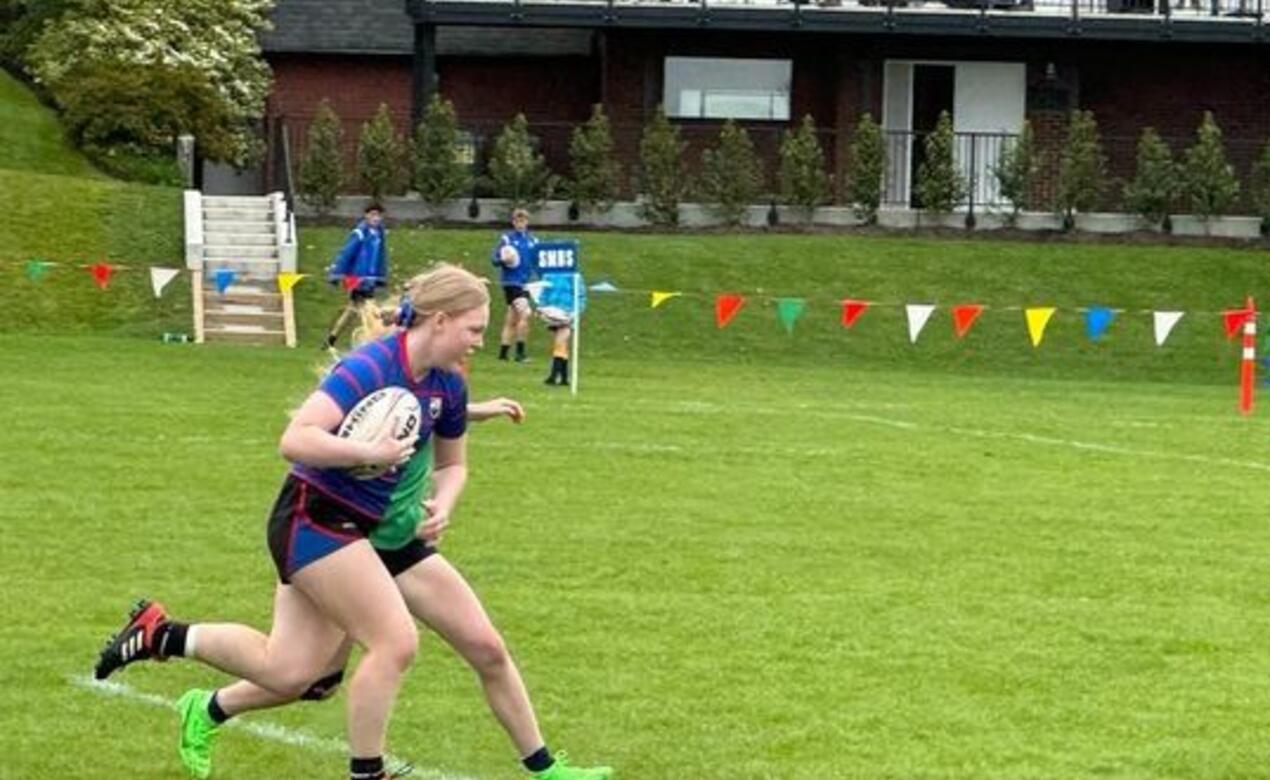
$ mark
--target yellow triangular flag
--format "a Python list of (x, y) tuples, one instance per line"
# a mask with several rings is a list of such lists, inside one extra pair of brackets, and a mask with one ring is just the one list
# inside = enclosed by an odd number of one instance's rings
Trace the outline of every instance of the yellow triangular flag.
[(683, 293), (676, 292), (652, 291), (651, 296), (651, 308), (656, 308), (669, 299), (680, 296)]
[(1056, 307), (1035, 307), (1025, 309), (1026, 322), (1033, 347), (1039, 347), (1048, 323), (1055, 312)]
[(296, 273), (292, 272), (283, 272), (278, 275), (277, 279), (278, 287), (281, 293), (288, 293), (299, 281), (307, 276), (307, 274)]

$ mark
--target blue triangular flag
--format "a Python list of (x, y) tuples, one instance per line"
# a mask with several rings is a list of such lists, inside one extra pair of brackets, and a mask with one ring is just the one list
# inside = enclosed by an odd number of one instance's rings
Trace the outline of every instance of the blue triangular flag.
[(605, 281), (594, 284), (589, 287), (590, 291), (603, 292), (616, 292), (620, 291), (610, 282)]
[(236, 277), (236, 271), (232, 269), (227, 269), (224, 268), (215, 270), (214, 279), (218, 293), (223, 294), (226, 290), (234, 281)]
[(1115, 316), (1114, 310), (1104, 307), (1092, 307), (1086, 311), (1086, 332), (1090, 340), (1097, 340), (1107, 331)]

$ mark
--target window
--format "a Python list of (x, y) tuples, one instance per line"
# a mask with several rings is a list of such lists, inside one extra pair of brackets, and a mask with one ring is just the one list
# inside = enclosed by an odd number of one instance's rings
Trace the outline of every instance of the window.
[(789, 103), (792, 66), (791, 60), (727, 58), (667, 57), (665, 61), (664, 104), (668, 116), (680, 118), (787, 120), (791, 117)]

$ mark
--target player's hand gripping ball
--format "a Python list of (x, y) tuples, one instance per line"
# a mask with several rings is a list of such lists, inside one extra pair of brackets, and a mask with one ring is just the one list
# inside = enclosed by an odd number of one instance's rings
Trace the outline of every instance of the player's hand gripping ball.
[(508, 245), (504, 245), (499, 251), (500, 260), (507, 268), (515, 268), (519, 266), (520, 262), (520, 256), (518, 251), (514, 246)]
[[(338, 437), (356, 441), (371, 442), (386, 434), (399, 441), (416, 436), (420, 428), (421, 418), (421, 407), (415, 395), (402, 387), (391, 386), (375, 391), (358, 402), (343, 420), (337, 432)], [(390, 470), (394, 464), (378, 464), (353, 467), (347, 470), (357, 479), (366, 480), (377, 478)]]

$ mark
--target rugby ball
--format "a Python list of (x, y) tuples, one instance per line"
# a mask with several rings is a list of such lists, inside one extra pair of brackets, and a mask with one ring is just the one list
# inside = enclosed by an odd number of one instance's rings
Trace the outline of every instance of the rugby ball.
[(507, 268), (515, 268), (519, 266), (520, 262), (520, 256), (518, 251), (514, 246), (508, 245), (504, 245), (500, 250), (500, 260)]
[(571, 325), (572, 318), (569, 312), (562, 308), (553, 306), (546, 306), (538, 308), (537, 313), (542, 320), (550, 327), (562, 327)]
[[(421, 419), (421, 407), (416, 396), (402, 387), (390, 386), (375, 391), (361, 399), (345, 417), (337, 431), (338, 437), (359, 441), (375, 441), (387, 430), (397, 440), (407, 439), (419, 432)], [(363, 465), (347, 469), (354, 478), (365, 480), (374, 479), (389, 471), (392, 466), (382, 465)]]

